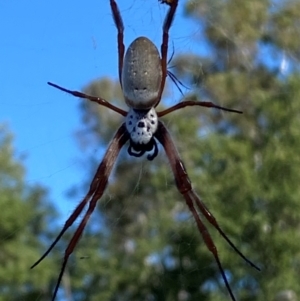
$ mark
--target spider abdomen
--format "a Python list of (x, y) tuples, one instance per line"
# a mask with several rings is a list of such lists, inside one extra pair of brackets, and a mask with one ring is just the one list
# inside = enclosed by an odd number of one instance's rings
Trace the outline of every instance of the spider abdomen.
[(132, 108), (139, 110), (145, 110), (155, 106), (159, 99), (160, 86), (162, 81), (162, 71), (160, 55), (156, 46), (146, 37), (139, 37), (132, 42), (126, 52), (124, 59), (122, 73), (122, 82), (123, 92), (127, 105)]
[(153, 137), (153, 136), (157, 129), (158, 123), (158, 118), (155, 109), (151, 108), (150, 110), (140, 110), (130, 109), (126, 117), (126, 128), (129, 134), (130, 134), (130, 138), (132, 142), (137, 145), (145, 145), (149, 143)]

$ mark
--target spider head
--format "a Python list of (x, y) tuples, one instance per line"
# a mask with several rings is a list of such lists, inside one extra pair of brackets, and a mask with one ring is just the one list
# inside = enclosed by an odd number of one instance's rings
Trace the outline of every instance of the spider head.
[(154, 135), (157, 129), (158, 125), (158, 118), (156, 112), (154, 108), (147, 110), (136, 110), (131, 108), (128, 113), (126, 117), (126, 128), (130, 136), (130, 145), (128, 151), (130, 155), (138, 157), (142, 156), (146, 152), (154, 150), (154, 154), (148, 156), (148, 159), (151, 160), (157, 155), (157, 147)]

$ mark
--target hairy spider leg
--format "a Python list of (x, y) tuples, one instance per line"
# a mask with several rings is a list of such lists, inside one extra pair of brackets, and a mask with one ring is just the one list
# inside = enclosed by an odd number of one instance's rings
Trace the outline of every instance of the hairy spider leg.
[(91, 101), (98, 103), (98, 104), (106, 107), (118, 113), (123, 116), (127, 116), (127, 112), (111, 104), (104, 99), (100, 97), (92, 96), (86, 94), (78, 91), (73, 91), (62, 87), (53, 83), (49, 82), (47, 82), (47, 84), (53, 87), (70, 94), (76, 97), (90, 100)]
[(123, 39), (124, 41), (124, 27), (122, 18), (117, 4), (114, 0), (110, 0), (111, 10), (112, 8), (113, 17), (118, 34), (117, 36), (118, 52), (118, 63), (119, 81), (122, 89), (122, 73), (123, 65), (124, 53), (125, 49)]
[[(118, 49), (118, 63), (119, 81), (122, 89), (122, 83), (121, 76), (122, 72), (123, 64), (124, 53), (125, 49), (123, 41), (124, 37), (124, 27), (122, 19), (117, 5), (115, 0), (110, 0), (110, 4), (113, 15), (113, 17), (118, 33), (117, 37)], [(109, 108), (110, 109), (122, 115), (122, 116), (126, 116), (127, 112), (111, 104), (105, 100), (100, 97), (91, 96), (81, 92), (77, 91), (73, 91), (62, 87), (53, 83), (48, 82), (49, 85), (60, 90), (70, 94), (76, 97), (87, 99)]]
[(211, 102), (202, 101), (188, 100), (184, 100), (171, 107), (160, 112), (157, 112), (157, 116), (160, 117), (162, 117), (170, 113), (185, 107), (190, 106), (201, 106), (210, 108), (214, 108), (225, 111), (234, 113), (243, 114), (243, 112), (238, 110), (226, 108), (221, 106), (219, 106)]
[(206, 207), (199, 197), (192, 188), (192, 185), (180, 156), (167, 129), (162, 122), (159, 121), (158, 129), (155, 136), (162, 145), (165, 151), (171, 166), (175, 179), (176, 185), (179, 191), (184, 198), (196, 222), (198, 228), (207, 247), (213, 255), (216, 261), (227, 289), (233, 301), (236, 301), (219, 258), (217, 249), (206, 227), (203, 223), (195, 207), (195, 204), (210, 224), (215, 227), (220, 234), (229, 244), (246, 262), (259, 271), (261, 269), (258, 267), (243, 255), (236, 247), (221, 229), (213, 215)]
[(164, 22), (163, 29), (163, 35), (161, 47), (161, 56), (162, 76), (162, 80), (159, 93), (159, 100), (156, 105), (155, 107), (158, 105), (161, 99), (163, 91), (165, 84), (166, 78), (168, 74), (167, 69), (167, 58), (168, 52), (169, 32), (174, 18), (178, 3), (178, 0), (174, 0), (173, 2), (169, 4), (170, 7)]
[(87, 223), (90, 217), (93, 212), (98, 201), (102, 196), (107, 185), (109, 176), (115, 163), (121, 149), (128, 140), (129, 136), (125, 124), (122, 124), (117, 131), (108, 147), (103, 159), (98, 168), (91, 183), (89, 191), (67, 220), (63, 228), (54, 241), (38, 261), (31, 266), (31, 269), (38, 265), (50, 252), (63, 235), (79, 216), (85, 206), (89, 203), (88, 208), (67, 247), (65, 250), (63, 261), (52, 299), (54, 301), (58, 291), (59, 286), (69, 258), (78, 242)]
[[(174, 52), (173, 52), (169, 61), (167, 61), (168, 49), (169, 35), (169, 31), (173, 22), (178, 3), (178, 0), (159, 0), (163, 3), (167, 4), (170, 8), (165, 19), (163, 27), (163, 39), (161, 47), (161, 61), (163, 76), (162, 74), (162, 79), (159, 96), (159, 100), (155, 106), (156, 107), (159, 103), (161, 99), (167, 75), (169, 75), (172, 80), (178, 88), (176, 81), (176, 76), (172, 73), (167, 71), (167, 65), (172, 59)], [(163, 116), (174, 111), (187, 106), (201, 106), (220, 109), (221, 110), (242, 114), (242, 112), (238, 110), (230, 109), (216, 105), (211, 102), (202, 102), (190, 100), (186, 101), (183, 101), (163, 111), (157, 113), (159, 118)], [(180, 87), (179, 89), (182, 94)]]

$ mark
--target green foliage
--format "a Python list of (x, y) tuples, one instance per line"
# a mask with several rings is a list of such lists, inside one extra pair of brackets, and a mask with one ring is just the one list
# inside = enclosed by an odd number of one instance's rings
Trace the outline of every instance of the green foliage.
[(50, 262), (44, 264), (44, 269), (29, 270), (30, 265), (34, 263), (39, 257), (42, 252), (42, 245), (38, 239), (46, 240), (49, 233), (46, 221), (53, 216), (53, 210), (50, 206), (46, 206), (46, 192), (42, 187), (38, 186), (31, 187), (24, 182), (24, 168), (20, 159), (15, 158), (15, 154), (12, 144), (12, 136), (4, 125), (0, 125), (0, 230), (0, 260), (1, 264), (0, 275), (0, 289), (1, 293), (0, 298), (1, 301), (25, 300), (49, 300), (51, 287), (49, 286), (49, 282), (55, 275)]

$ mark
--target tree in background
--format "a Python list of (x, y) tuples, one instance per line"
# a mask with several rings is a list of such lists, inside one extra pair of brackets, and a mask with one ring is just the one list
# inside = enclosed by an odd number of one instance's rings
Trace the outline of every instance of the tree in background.
[[(299, 64), (300, 54), (300, 1), (271, 1), (261, 0), (243, 1), (231, 0), (225, 1), (191, 0), (186, 3), (186, 16), (193, 19), (200, 36), (194, 36), (207, 50), (202, 53), (189, 53), (175, 57), (175, 74), (192, 88), (190, 95), (200, 100), (210, 100), (223, 106), (244, 110), (244, 115), (231, 114), (203, 108), (186, 108), (163, 119), (173, 135), (195, 188), (227, 234), (242, 252), (262, 268), (260, 273), (252, 269), (239, 258), (210, 226), (209, 229), (219, 250), (219, 254), (232, 288), (239, 301), (295, 301), (300, 299), (299, 277), (300, 271), (299, 225), (300, 217), (300, 140), (300, 84)], [(69, 263), (63, 281), (64, 300), (167, 300), (209, 300), (213, 301), (230, 300), (215, 261), (204, 244), (188, 209), (177, 191), (163, 149), (152, 163), (143, 158), (131, 158), (124, 149), (121, 155), (110, 184)], [(49, 300), (57, 277), (62, 252), (73, 231), (68, 232), (43, 265), (32, 271), (28, 270), (59, 230), (48, 227), (54, 212), (47, 202), (44, 188), (25, 186), (23, 165), (14, 158), (11, 136), (5, 129), (0, 128), (0, 234), (1, 239), (0, 300)], [(81, 110), (84, 129), (77, 133), (81, 146), (87, 149), (104, 149), (122, 120), (113, 112), (86, 101), (81, 101)], [(91, 82), (85, 89), (86, 93), (100, 96), (124, 107), (119, 84), (109, 79)], [(99, 152), (86, 159), (85, 168), (90, 165), (91, 177), (86, 180), (85, 190), (101, 158)]]
[(38, 258), (44, 247), (42, 242), (46, 243), (53, 239), (53, 234), (49, 231), (48, 224), (54, 216), (54, 210), (48, 203), (46, 199), (47, 195), (45, 189), (40, 186), (29, 186), (25, 181), (25, 171), (22, 160), (16, 157), (15, 151), (12, 144), (13, 139), (11, 134), (5, 125), (0, 124), (0, 236), (0, 260), (1, 264), (0, 273), (0, 301), (16, 301), (49, 300), (52, 287), (51, 280), (54, 281), (56, 275), (55, 271), (51, 268), (53, 264), (53, 258), (46, 262), (43, 269), (36, 269), (34, 272), (29, 269), (31, 264)]
[[(240, 250), (260, 266), (262, 271), (258, 273), (242, 261), (213, 229), (209, 228), (218, 247), (221, 259), (234, 292), (238, 300), (296, 300), (300, 297), (299, 278), (300, 164), (299, 149), (300, 107), (299, 38), (300, 1), (209, 1), (193, 1), (186, 2), (186, 16), (194, 19), (199, 35), (194, 38), (205, 44), (207, 52), (182, 55), (175, 60), (176, 74), (193, 88), (190, 94), (201, 100), (210, 100), (223, 106), (240, 109), (245, 113), (241, 116), (202, 108), (186, 108), (164, 119), (176, 141), (194, 185), (227, 234), (231, 237)], [(145, 159), (130, 158), (124, 151), (121, 155), (105, 197), (99, 202), (99, 210), (86, 233), (77, 252), (89, 255), (76, 268), (79, 277), (74, 276), (74, 292), (82, 295), (82, 300), (117, 300), (230, 300), (214, 259), (204, 245), (189, 212), (174, 185), (173, 177), (162, 149), (159, 156), (151, 164)], [(93, 149), (106, 146), (121, 120), (116, 114), (89, 102), (82, 102), (81, 109), (85, 129), (77, 134), (83, 146)], [(119, 105), (122, 101), (122, 96), (118, 83), (104, 79), (89, 84), (83, 92), (101, 96)], [(98, 154), (89, 159), (93, 172), (101, 159)], [(85, 280), (82, 287), (82, 272)]]

